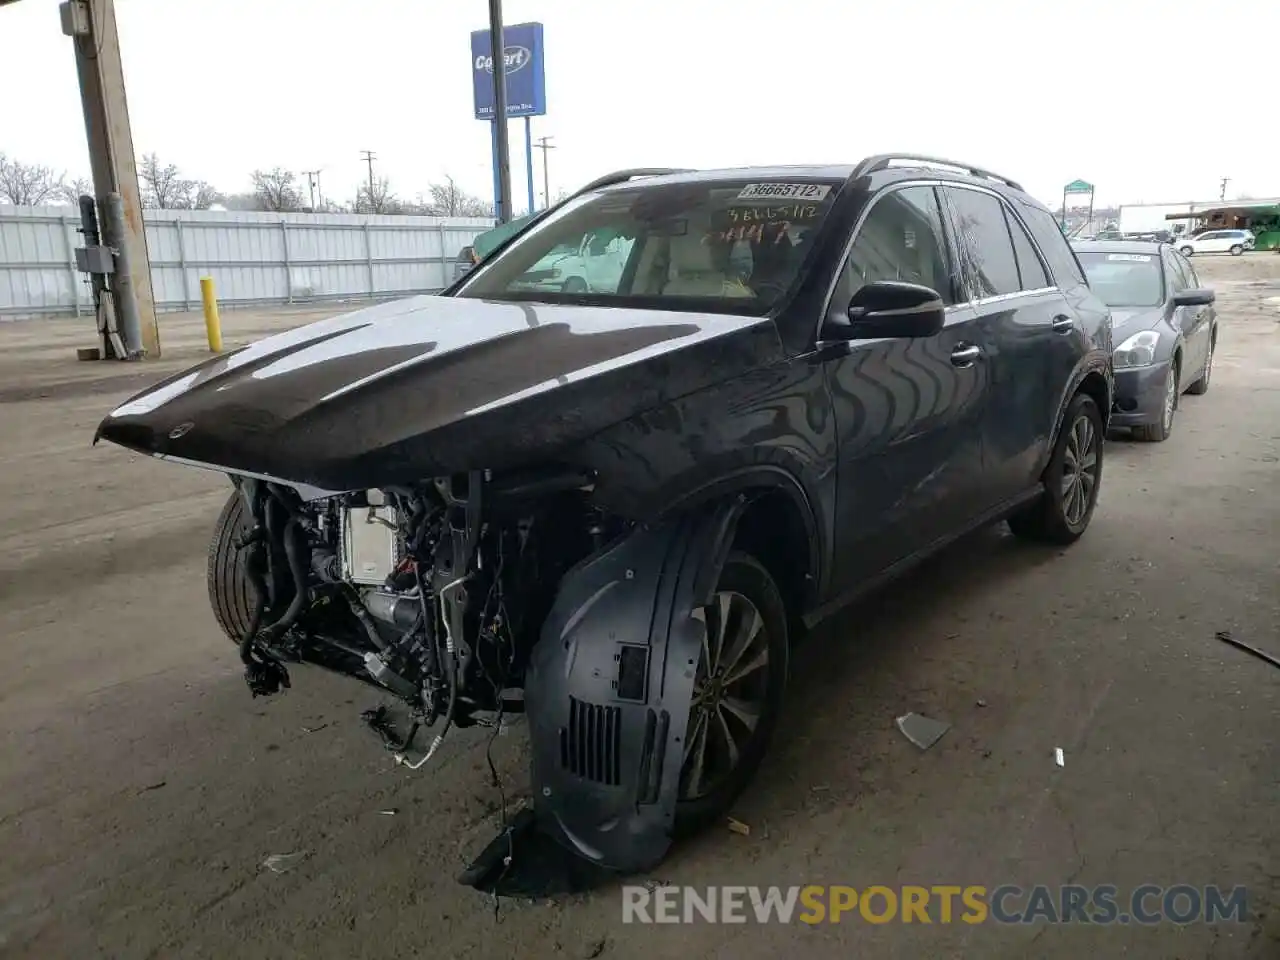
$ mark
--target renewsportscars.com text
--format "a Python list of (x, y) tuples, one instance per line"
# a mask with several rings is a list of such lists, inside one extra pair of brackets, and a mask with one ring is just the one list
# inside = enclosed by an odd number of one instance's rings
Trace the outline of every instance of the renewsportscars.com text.
[(623, 923), (838, 923), (845, 921), (873, 923), (1056, 924), (1133, 924), (1243, 922), (1247, 919), (1247, 888), (1181, 885), (1165, 887), (1148, 883), (1123, 894), (1116, 886), (971, 886), (947, 885), (919, 886), (773, 886), (653, 887), (628, 885), (622, 888)]

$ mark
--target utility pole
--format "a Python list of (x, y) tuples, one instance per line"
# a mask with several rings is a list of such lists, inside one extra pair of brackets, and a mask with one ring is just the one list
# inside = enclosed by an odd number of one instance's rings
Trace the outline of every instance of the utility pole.
[(534, 147), (542, 151), (542, 161), (544, 177), (544, 208), (550, 207), (549, 180), (548, 155), (547, 151), (557, 148), (548, 142), (554, 137), (548, 136), (543, 136), (538, 139)]
[(367, 200), (371, 211), (374, 203), (374, 183), (373, 162), (375, 155), (372, 151), (366, 150), (362, 150), (362, 159), (366, 162), (368, 170), (368, 191)]
[(1225, 196), (1227, 185), (1230, 182), (1231, 178), (1222, 178), (1220, 185), (1220, 201), (1225, 201)]
[[(62, 32), (73, 39), (97, 210), (107, 244), (113, 251), (114, 267), (108, 272), (94, 270), (95, 290), (102, 292), (99, 276), (108, 276), (109, 303), (100, 307), (99, 329), (105, 358), (134, 359), (146, 355), (158, 357), (161, 351), (152, 285), (113, 0), (67, 0), (60, 5)], [(126, 356), (120, 356), (107, 329), (116, 325)], [(15, 0), (0, 0), (1, 6)], [(86, 267), (91, 257), (85, 252)]]
[(493, 69), (492, 73), (494, 88), (494, 133), (498, 174), (498, 197), (500, 209), (496, 211), (499, 224), (512, 220), (512, 212), (505, 73), (506, 75), (505, 47), (503, 35), (503, 20), (501, 0), (489, 0), (490, 38)]
[[(311, 207), (313, 212), (317, 211), (316, 200), (317, 193), (319, 193), (319, 181), (321, 170), (303, 171), (308, 179)], [(322, 206), (323, 200), (322, 193), (320, 193), (320, 200)]]

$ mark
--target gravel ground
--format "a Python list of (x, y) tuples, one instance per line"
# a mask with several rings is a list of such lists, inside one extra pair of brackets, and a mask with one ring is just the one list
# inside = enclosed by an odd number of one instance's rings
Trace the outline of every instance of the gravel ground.
[[(166, 358), (145, 367), (75, 363), (72, 347), (90, 344), (85, 325), (59, 321), (0, 324), (0, 645), (8, 669), (0, 678), (0, 957), (702, 957), (765, 958), (800, 949), (815, 957), (1280, 957), (1280, 851), (1274, 814), (1280, 791), (1280, 671), (1214, 639), (1222, 629), (1280, 654), (1276, 537), (1280, 507), (1280, 298), (1280, 255), (1196, 258), (1218, 293), (1222, 329), (1212, 391), (1183, 399), (1172, 440), (1159, 446), (1111, 441), (1101, 501), (1090, 533), (1069, 551), (1034, 550), (995, 530), (976, 535), (842, 617), (802, 650), (778, 744), (735, 813), (751, 834), (715, 830), (675, 852), (655, 879), (674, 884), (1116, 884), (1248, 885), (1247, 922), (1153, 927), (867, 923), (853, 916), (838, 924), (624, 926), (618, 888), (549, 903), (493, 902), (454, 882), (457, 871), (494, 833), (499, 796), (487, 781), (482, 734), (453, 736), (427, 775), (396, 770), (357, 719), (372, 694), (342, 679), (300, 670), (287, 696), (250, 700), (233, 649), (217, 631), (206, 601), (203, 568), (208, 532), (227, 488), (222, 478), (87, 444), (98, 418), (119, 399), (201, 354), (198, 317), (163, 317)], [(923, 754), (897, 733), (892, 720), (909, 709), (949, 720), (952, 731)], [(524, 731), (518, 725), (492, 745), (511, 802), (523, 793)], [(234, 344), (321, 313), (227, 313), (227, 339)], [(270, 854), (301, 854), (283, 874), (263, 868)]]

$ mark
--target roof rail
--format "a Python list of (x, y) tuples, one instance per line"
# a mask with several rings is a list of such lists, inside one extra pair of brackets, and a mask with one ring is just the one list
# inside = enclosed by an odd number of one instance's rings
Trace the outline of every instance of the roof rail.
[(686, 168), (631, 168), (613, 172), (596, 179), (575, 191), (573, 197), (590, 191), (625, 182), (634, 178), (693, 172), (693, 170)]
[(876, 171), (886, 169), (897, 161), (908, 161), (926, 165), (947, 167), (961, 171), (975, 177), (995, 180), (1020, 191), (1024, 188), (1015, 181), (985, 169), (967, 163), (923, 155), (902, 153), (876, 155), (863, 160), (854, 171), (853, 178), (857, 178)]

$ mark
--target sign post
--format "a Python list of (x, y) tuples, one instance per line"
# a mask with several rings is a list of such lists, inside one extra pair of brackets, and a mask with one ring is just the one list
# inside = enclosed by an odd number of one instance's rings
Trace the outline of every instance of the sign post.
[[(526, 163), (530, 162), (532, 151), (531, 126), (527, 118), (546, 115), (543, 33), (543, 24), (533, 22), (500, 26), (500, 8), (497, 12), (502, 39), (500, 44), (494, 42), (492, 30), (474, 31), (471, 36), (474, 114), (477, 119), (490, 121), (492, 129), (495, 210), (499, 223), (512, 220), (509, 173), (506, 153), (506, 124), (500, 117), (499, 108), (504, 106), (506, 119), (525, 117)], [(502, 74), (494, 74), (496, 51), (501, 46)], [(532, 194), (532, 172), (530, 168), (530, 213), (533, 209)], [(491, 19), (499, 3), (491, 0)]]
[(1066, 226), (1067, 202), (1069, 195), (1088, 194), (1089, 198), (1089, 209), (1088, 220), (1092, 221), (1092, 216), (1094, 193), (1094, 186), (1084, 180), (1078, 179), (1064, 186), (1061, 223), (1064, 233)]

